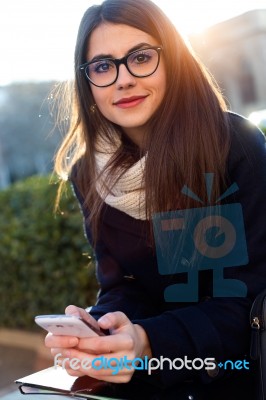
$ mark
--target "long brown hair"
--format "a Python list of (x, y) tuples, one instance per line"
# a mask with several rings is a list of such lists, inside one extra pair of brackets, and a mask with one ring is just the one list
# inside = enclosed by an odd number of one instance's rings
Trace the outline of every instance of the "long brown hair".
[[(62, 177), (70, 174), (75, 163), (75, 183), (90, 211), (90, 216), (94, 234), (96, 233), (103, 201), (97, 196), (95, 185), (97, 177), (94, 157), (97, 139), (99, 135), (112, 142), (117, 135), (124, 137), (123, 132), (92, 107), (94, 102), (89, 83), (78, 66), (86, 62), (88, 41), (93, 30), (104, 22), (128, 25), (143, 31), (154, 37), (163, 48), (167, 80), (166, 94), (162, 103), (150, 122), (151, 137), (147, 137), (147, 156), (145, 174), (146, 210), (148, 220), (154, 212), (199, 206), (192, 199), (181, 194), (182, 187), (186, 185), (202, 199), (206, 200), (205, 173), (213, 173), (215, 177), (213, 188), (213, 197), (218, 199), (225, 176), (225, 168), (229, 145), (229, 125), (225, 102), (211, 77), (166, 16), (151, 0), (105, 0), (102, 5), (90, 7), (85, 13), (80, 23), (75, 50), (75, 78), (72, 93), (72, 111), (70, 128), (56, 156), (55, 171)], [(127, 168), (141, 156), (141, 152), (125, 138), (117, 151), (110, 169), (110, 175), (116, 176), (117, 166)]]

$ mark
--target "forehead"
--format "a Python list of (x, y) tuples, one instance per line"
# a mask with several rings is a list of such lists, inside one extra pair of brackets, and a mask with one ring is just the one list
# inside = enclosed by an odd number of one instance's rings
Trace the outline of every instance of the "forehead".
[(124, 56), (128, 51), (128, 50), (141, 43), (146, 43), (152, 46), (158, 45), (157, 41), (150, 35), (145, 32), (135, 28), (127, 25), (121, 24), (103, 23), (96, 28), (95, 28), (90, 37), (88, 44), (87, 53), (88, 59), (92, 59), (94, 57), (98, 54), (109, 54), (117, 58)]

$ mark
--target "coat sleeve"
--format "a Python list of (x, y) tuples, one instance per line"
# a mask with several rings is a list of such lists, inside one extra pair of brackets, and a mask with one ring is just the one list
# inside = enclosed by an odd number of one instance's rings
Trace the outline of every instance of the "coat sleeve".
[[(249, 352), (250, 335), (249, 314), (252, 301), (257, 294), (266, 287), (266, 156), (265, 139), (263, 135), (257, 128), (249, 126), (246, 120), (238, 120), (236, 116), (236, 127), (233, 131), (232, 143), (229, 157), (228, 170), (231, 182), (236, 182), (239, 188), (238, 194), (233, 200), (241, 203), (243, 213), (249, 260), (248, 265), (226, 268), (224, 272), (224, 277), (243, 281), (247, 287), (247, 297), (211, 298), (194, 305), (165, 312), (158, 316), (146, 319), (137, 319), (133, 322), (140, 324), (145, 329), (150, 341), (153, 357), (160, 359), (161, 356), (172, 359), (179, 358), (184, 359), (187, 355), (188, 359), (214, 357), (218, 365), (226, 360), (245, 359)], [(181, 370), (171, 370), (167, 367), (160, 371), (160, 376), (163, 384), (167, 386), (192, 378), (195, 374), (206, 384), (227, 374), (222, 366), (217, 368), (215, 374), (208, 374), (206, 370), (192, 371), (185, 368)]]

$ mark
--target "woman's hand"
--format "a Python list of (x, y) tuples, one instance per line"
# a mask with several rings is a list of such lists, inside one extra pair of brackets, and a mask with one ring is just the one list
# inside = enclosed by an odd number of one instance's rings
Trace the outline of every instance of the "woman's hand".
[[(53, 355), (61, 353), (63, 349), (72, 348), (78, 346), (79, 338), (71, 336), (61, 336), (55, 335), (51, 333), (48, 333), (45, 339), (45, 345), (50, 348)], [(70, 304), (65, 310), (66, 315), (71, 315), (79, 317), (88, 322), (93, 326), (98, 329), (100, 328), (96, 320), (91, 316), (83, 309)], [(55, 358), (55, 364), (57, 361)], [(93, 352), (92, 350), (92, 354), (94, 354)], [(60, 358), (57, 359), (60, 360)]]
[[(122, 383), (129, 382), (135, 370), (131, 363), (134, 359), (146, 356), (151, 357), (151, 351), (147, 335), (142, 327), (136, 324), (132, 324), (130, 320), (121, 312), (114, 312), (105, 315), (99, 319), (98, 324), (103, 329), (109, 329), (111, 335), (87, 338), (59, 337), (52, 336), (47, 335), (46, 344), (48, 347), (52, 347), (51, 352), (55, 356), (60, 352), (60, 363), (67, 371), (70, 375), (77, 376), (89, 375), (94, 378), (110, 382)], [(85, 310), (76, 308), (75, 312), (82, 312), (82, 318)], [(92, 317), (88, 315), (90, 322)]]

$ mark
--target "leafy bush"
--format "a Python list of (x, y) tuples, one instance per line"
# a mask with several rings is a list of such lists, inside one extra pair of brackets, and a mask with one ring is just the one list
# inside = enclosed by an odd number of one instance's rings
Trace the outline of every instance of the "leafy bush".
[(263, 123), (259, 124), (259, 128), (261, 129), (265, 136), (266, 136), (266, 121)]
[(50, 184), (50, 177), (41, 177), (37, 176), (17, 183), (0, 193), (0, 305), (0, 326), (35, 330), (34, 315), (41, 314), (64, 313), (65, 305), (74, 304), (85, 307), (94, 303), (97, 289), (92, 251), (84, 236), (81, 213), (79, 207), (70, 187), (68, 186), (61, 203), (61, 212), (55, 215), (53, 211), (57, 188), (55, 184)]

